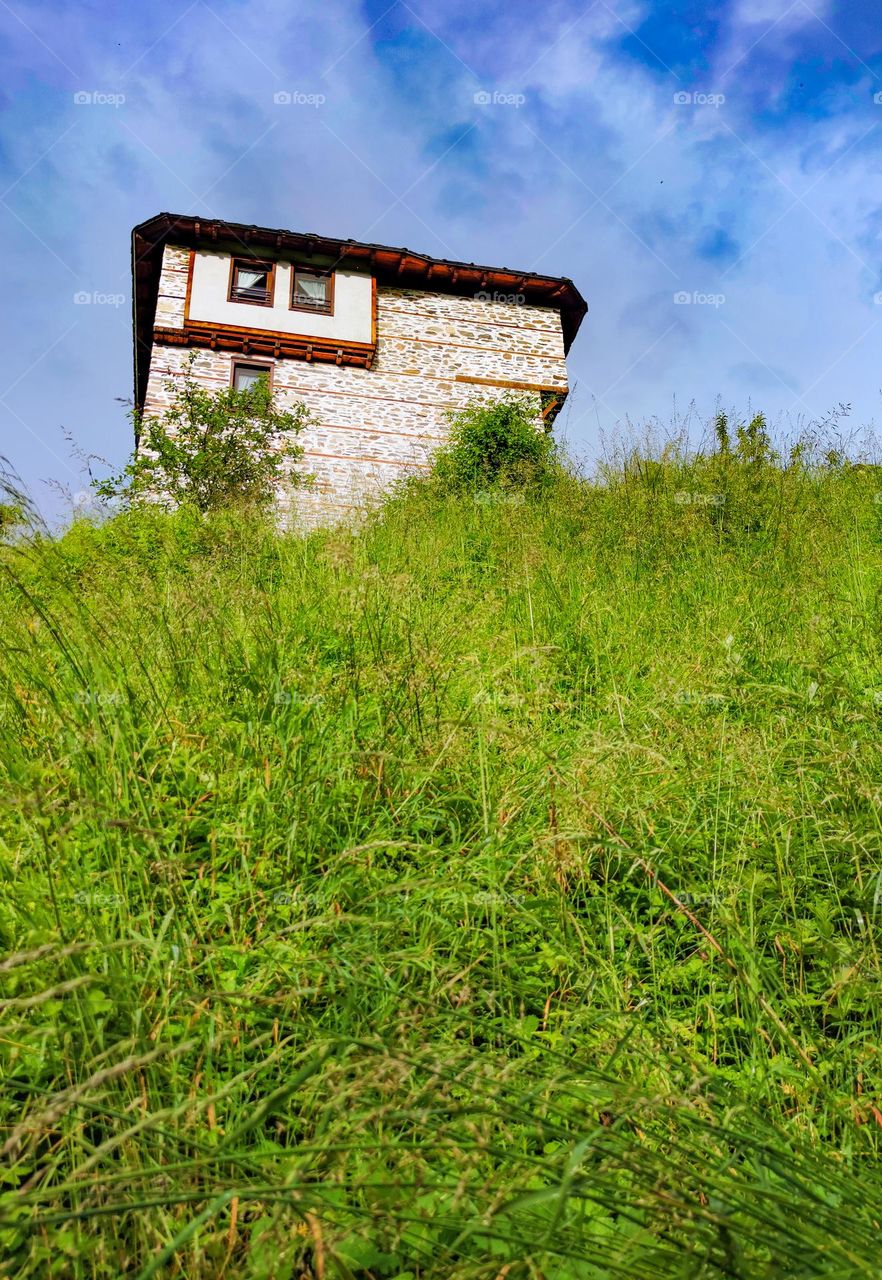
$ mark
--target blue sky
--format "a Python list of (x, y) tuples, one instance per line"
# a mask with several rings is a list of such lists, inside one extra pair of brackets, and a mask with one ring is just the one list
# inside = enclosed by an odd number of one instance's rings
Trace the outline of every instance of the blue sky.
[(623, 423), (670, 422), (675, 411), (761, 408), (786, 431), (847, 403), (855, 430), (880, 419), (882, 307), (882, 34), (877, 0), (596, 0), (592, 3), (383, 0), (277, 0), (62, 4), (0, 0), (3, 33), (0, 198), (6, 284), (0, 374), (0, 444), (47, 513), (62, 513), (56, 484), (82, 491), (82, 473), (64, 436), (120, 465), (132, 446), (123, 400), (131, 394), (129, 232), (136, 223), (164, 209), (401, 245), (442, 256), (570, 275), (591, 308), (569, 358), (573, 393), (559, 426), (576, 452), (590, 457)]

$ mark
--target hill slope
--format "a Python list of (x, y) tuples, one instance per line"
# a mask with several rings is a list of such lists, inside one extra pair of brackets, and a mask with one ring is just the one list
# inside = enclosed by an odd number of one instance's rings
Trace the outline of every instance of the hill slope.
[(872, 470), (783, 471), (707, 493), (706, 476), (679, 464), (645, 464), (593, 486), (563, 479), (537, 503), (499, 492), (443, 501), (417, 489), (363, 529), (285, 538), (231, 517), (210, 522), (141, 514), (3, 552), (0, 619), (4, 672), (0, 750), (7, 804), (0, 821), (3, 944), (4, 1162), (0, 1231), (8, 1276), (681, 1277), (873, 1276), (878, 1273), (882, 859), (880, 803), (882, 513)]

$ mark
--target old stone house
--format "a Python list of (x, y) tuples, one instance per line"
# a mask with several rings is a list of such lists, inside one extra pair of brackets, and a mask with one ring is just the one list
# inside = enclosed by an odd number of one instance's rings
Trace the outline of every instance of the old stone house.
[(444, 260), (375, 244), (163, 213), (137, 226), (132, 235), (135, 403), (144, 414), (160, 414), (168, 402), (168, 382), (182, 375), (192, 351), (195, 377), (206, 387), (243, 386), (266, 373), (281, 405), (304, 401), (319, 422), (301, 435), (304, 469), (316, 477), (312, 488), (297, 495), (297, 513), (308, 521), (329, 518), (409, 472), (429, 466), (432, 450), (445, 438), (448, 411), (514, 391), (532, 398), (549, 426), (568, 393), (565, 357), (588, 307), (570, 279)]

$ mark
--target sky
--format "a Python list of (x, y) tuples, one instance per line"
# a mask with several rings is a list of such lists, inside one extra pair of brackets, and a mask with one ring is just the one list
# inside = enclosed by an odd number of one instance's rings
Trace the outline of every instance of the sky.
[(739, 415), (762, 410), (777, 430), (790, 434), (848, 405), (846, 432), (874, 426), (880, 416), (882, 313), (882, 29), (877, 0), (618, 0), (483, 3), (479, 0), (276, 0), (115, 3), (0, 0), (0, 217), (8, 291), (0, 323), (0, 447), (49, 518), (62, 518), (67, 498), (84, 492), (83, 455), (98, 454), (118, 468), (132, 451), (130, 228), (162, 210), (409, 247), (432, 255), (572, 277), (590, 307), (569, 357), (571, 395), (555, 427), (577, 456), (590, 459), (624, 430), (709, 420), (718, 404)]

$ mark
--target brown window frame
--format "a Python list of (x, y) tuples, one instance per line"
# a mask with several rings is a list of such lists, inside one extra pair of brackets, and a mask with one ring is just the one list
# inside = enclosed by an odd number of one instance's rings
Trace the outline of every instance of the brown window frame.
[[(275, 272), (276, 263), (270, 261), (239, 256), (233, 256), (231, 261), (227, 300), (233, 303), (266, 307), (272, 307), (274, 302)], [(248, 270), (263, 269), (267, 271), (268, 276), (267, 297), (262, 301), (234, 296), (237, 273), (240, 268), (244, 268)]]
[(269, 389), (273, 391), (273, 378), (275, 362), (251, 358), (244, 356), (240, 358), (235, 356), (231, 361), (230, 387), (236, 390), (236, 372), (238, 367), (244, 367), (252, 369), (259, 368), (267, 372)]
[[(333, 315), (335, 299), (335, 273), (333, 269), (323, 269), (308, 265), (291, 263), (291, 285), (289, 301), (289, 309), (320, 315)], [(327, 293), (327, 303), (321, 306), (295, 302), (295, 296), (297, 288), (297, 279), (299, 274), (307, 274), (315, 276), (326, 276), (329, 282)]]

